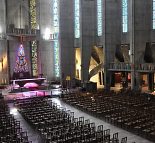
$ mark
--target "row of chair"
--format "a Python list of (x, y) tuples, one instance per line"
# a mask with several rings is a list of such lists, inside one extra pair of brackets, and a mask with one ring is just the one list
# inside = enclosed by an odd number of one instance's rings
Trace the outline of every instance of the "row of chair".
[(152, 140), (155, 141), (155, 106), (154, 101), (150, 100), (148, 100), (149, 98), (145, 96), (142, 96), (139, 92), (135, 94), (129, 91), (124, 93), (123, 92), (115, 94), (114, 92), (110, 93), (98, 93), (94, 94), (86, 93), (82, 93), (66, 95), (66, 96), (62, 98), (65, 102), (92, 114), (99, 117), (104, 119), (109, 122), (114, 124), (125, 129)]
[(119, 140), (118, 133), (114, 133), (111, 137), (110, 133), (110, 129), (104, 129), (102, 124), (96, 128), (95, 123), (91, 123), (89, 119), (85, 120), (84, 117), (74, 118), (74, 113), (69, 110), (64, 109), (66, 108), (62, 108), (55, 103), (52, 102), (46, 98), (30, 98), (32, 99), (28, 99), (18, 100), (15, 104), (15, 105), (23, 116), (35, 129), (39, 131), (42, 137), (45, 141), (47, 143), (127, 143), (127, 137), (120, 139)]
[(2, 99), (0, 101), (0, 142), (3, 143), (30, 143), (32, 142), (28, 140), (27, 132), (24, 132), (20, 126), (20, 121), (18, 121), (9, 113), (9, 109), (6, 102)]

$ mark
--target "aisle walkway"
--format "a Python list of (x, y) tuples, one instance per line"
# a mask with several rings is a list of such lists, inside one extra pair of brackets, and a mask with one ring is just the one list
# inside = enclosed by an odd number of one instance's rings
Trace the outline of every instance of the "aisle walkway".
[(21, 115), (16, 109), (16, 107), (15, 109), (12, 103), (7, 104), (9, 105), (11, 114), (13, 114), (15, 119), (16, 119), (21, 122), (20, 123), (20, 124), (23, 131), (27, 131), (28, 137), (30, 142), (31, 140), (32, 142), (33, 143), (43, 143), (40, 136), (38, 132), (33, 129)]
[(58, 103), (56, 104), (61, 106), (59, 107), (63, 107), (74, 112), (75, 116), (75, 117), (79, 117), (84, 116), (86, 120), (87, 119), (90, 119), (91, 122), (95, 122), (96, 125), (102, 125), (100, 124), (104, 125), (104, 129), (110, 129), (111, 133), (119, 132), (117, 133), (119, 133), (119, 137), (120, 139), (127, 136), (128, 140), (128, 143), (136, 142), (137, 143), (154, 143), (143, 138), (133, 134), (129, 132), (119, 128), (108, 123), (104, 122), (104, 121), (94, 117), (82, 111), (75, 108), (74, 107), (67, 104), (62, 101), (60, 100), (62, 99), (56, 98), (51, 98), (53, 99), (49, 99), (51, 100), (56, 103)]

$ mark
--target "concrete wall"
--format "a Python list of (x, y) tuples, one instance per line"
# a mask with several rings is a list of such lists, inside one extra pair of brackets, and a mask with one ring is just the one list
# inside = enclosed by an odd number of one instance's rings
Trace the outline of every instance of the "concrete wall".
[(40, 49), (39, 54), (40, 52), (40, 59), (41, 57), (40, 62), (41, 62), (40, 65), (41, 63), (40, 68), (41, 68), (40, 70), (41, 74), (42, 72), (44, 76), (47, 77), (48, 80), (50, 80), (54, 79), (54, 60), (53, 55), (54, 51), (53, 46), (53, 42), (49, 41), (40, 41)]
[(113, 62), (115, 57), (115, 53), (116, 45), (121, 43), (121, 27), (122, 29), (121, 24), (121, 4), (120, 0), (105, 0), (105, 21), (104, 34), (105, 36), (104, 45), (105, 43), (104, 47), (106, 50), (106, 54), (105, 52), (107, 59), (106, 61), (111, 62)]
[(39, 50), (41, 65), (41, 69), (40, 71), (44, 74), (42, 75), (47, 76), (48, 80), (52, 80), (54, 77), (54, 60), (53, 55), (54, 51), (53, 46), (53, 42), (49, 40), (44, 40), (43, 37), (45, 33), (46, 29), (50, 29), (49, 30), (52, 35), (53, 29), (53, 25), (52, 20), (53, 22), (52, 15), (52, 2), (53, 1), (49, 0), (44, 1), (40, 0), (40, 27), (41, 35), (39, 43), (39, 47), (40, 51)]
[(152, 28), (151, 24), (152, 22), (152, 18), (151, 14), (152, 10), (152, 1), (139, 0), (135, 1), (136, 0), (132, 0), (128, 3), (130, 4), (129, 7), (129, 32), (130, 38), (129, 36), (130, 43), (131, 57), (130, 55), (131, 64), (134, 65), (130, 67), (132, 67), (131, 78), (131, 88), (134, 89), (138, 89), (142, 88), (140, 86), (141, 81), (140, 78), (140, 73), (136, 71), (135, 72), (136, 65), (137, 67), (140, 63), (144, 63), (144, 55), (146, 46), (146, 42), (150, 42), (150, 33)]
[(5, 33), (6, 25), (6, 16), (5, 18), (6, 13), (5, 0), (1, 0), (0, 7), (0, 33)]
[(53, 29), (52, 25), (53, 26), (52, 20), (53, 22), (52, 14), (53, 10), (52, 12), (52, 2), (53, 1), (49, 0), (44, 1), (40, 0), (40, 20), (39, 24), (40, 22), (41, 37), (42, 39), (43, 37), (43, 36), (45, 33), (46, 28), (48, 28), (52, 34)]
[(146, 42), (150, 42), (150, 30), (152, 26), (151, 25), (152, 20), (151, 15), (151, 9), (152, 11), (151, 4), (152, 3), (151, 1), (141, 0), (136, 0), (138, 1), (134, 1), (134, 40), (135, 46), (134, 44), (135, 56), (135, 64), (137, 64), (142, 62), (144, 61), (141, 61), (144, 54), (145, 49), (146, 45)]
[(25, 28), (25, 25), (29, 25), (29, 12), (28, 1), (14, 0), (13, 1), (7, 0), (7, 22), (8, 26), (10, 24), (14, 24), (15, 28)]

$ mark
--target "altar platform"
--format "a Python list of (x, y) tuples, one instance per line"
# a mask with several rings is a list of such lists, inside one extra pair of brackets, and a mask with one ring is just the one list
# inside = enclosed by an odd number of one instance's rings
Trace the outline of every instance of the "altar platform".
[(5, 100), (10, 101), (12, 101), (18, 99), (22, 99), (36, 97), (44, 97), (51, 96), (51, 95), (50, 91), (27, 91), (29, 92), (24, 92), (12, 93), (8, 93), (8, 94), (3, 96)]
[(62, 92), (62, 89), (60, 88), (58, 89), (41, 90), (29, 91), (24, 92), (26, 91), (22, 92), (14, 92), (14, 93), (3, 91), (3, 93), (2, 93), (5, 100), (10, 101), (12, 101), (18, 99), (22, 99), (36, 97), (48, 97), (57, 96), (61, 96)]
[(21, 79), (11, 80), (12, 84), (15, 85), (19, 85), (19, 87), (25, 87), (23, 86), (27, 83), (35, 83), (39, 85), (43, 84), (46, 80), (46, 78), (32, 78), (30, 79)]

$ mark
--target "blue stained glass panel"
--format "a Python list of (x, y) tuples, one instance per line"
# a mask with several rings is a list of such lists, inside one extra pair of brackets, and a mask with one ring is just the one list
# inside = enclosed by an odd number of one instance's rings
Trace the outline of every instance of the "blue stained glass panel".
[(153, 29), (155, 29), (155, 0), (153, 0), (153, 1), (152, 14), (153, 14), (152, 19)]
[(122, 31), (124, 32), (128, 32), (128, 0), (122, 0)]
[(55, 37), (54, 46), (54, 63), (55, 75), (56, 77), (60, 77), (60, 64), (59, 51), (59, 47), (60, 49), (59, 44), (59, 0), (53, 0), (53, 19), (54, 31), (55, 33), (54, 34), (58, 36)]
[(102, 0), (97, 0), (97, 34), (98, 36), (102, 36)]
[(75, 38), (80, 38), (80, 0), (75, 0), (74, 7), (74, 28)]

